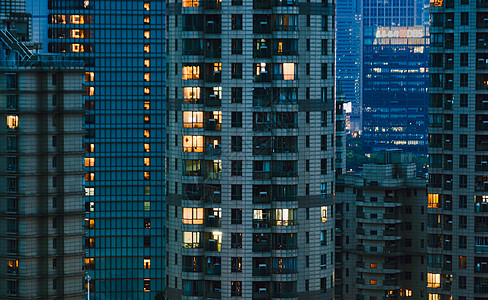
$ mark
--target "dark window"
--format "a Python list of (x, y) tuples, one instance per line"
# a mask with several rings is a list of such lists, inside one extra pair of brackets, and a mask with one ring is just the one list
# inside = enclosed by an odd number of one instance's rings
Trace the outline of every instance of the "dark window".
[(242, 39), (232, 39), (232, 54), (242, 54)]
[(232, 161), (231, 164), (231, 176), (242, 176), (242, 161), (238, 160), (240, 161)]
[(232, 21), (232, 30), (242, 30), (242, 14), (232, 14), (231, 23)]
[(460, 94), (460, 107), (468, 107), (468, 94)]
[(242, 87), (232, 87), (231, 91), (232, 103), (242, 103)]
[(468, 75), (467, 73), (464, 73), (460, 74), (460, 87), (468, 87)]
[(242, 209), (232, 209), (231, 212), (231, 224), (242, 224)]
[(242, 248), (242, 233), (231, 233), (231, 248)]
[(459, 236), (459, 248), (461, 249), (465, 249), (467, 246), (467, 236)]
[(242, 6), (242, 0), (232, 0), (231, 4), (234, 6)]
[(242, 200), (242, 185), (231, 185), (231, 200)]
[(462, 32), (464, 33), (461, 33), (460, 45), (463, 46), (468, 46), (469, 34), (466, 32)]
[(467, 168), (467, 155), (460, 155), (459, 158), (459, 167), (462, 168)]
[(322, 135), (321, 138), (321, 150), (327, 150), (327, 135)]
[(240, 136), (232, 136), (231, 139), (231, 151), (235, 152), (239, 152), (242, 151), (242, 137)]
[(328, 64), (326, 63), (322, 63), (321, 72), (321, 79), (327, 79), (328, 77)]
[(242, 257), (232, 257), (231, 260), (231, 272), (242, 272)]
[(461, 53), (460, 56), (460, 65), (461, 67), (468, 66), (468, 53)]
[(465, 195), (460, 195), (459, 198), (459, 207), (460, 209), (467, 208), (467, 196)]
[(322, 55), (327, 55), (328, 53), (328, 41), (327, 39), (323, 39), (322, 42), (322, 46), (321, 51)]
[(460, 117), (460, 127), (468, 127), (468, 115), (466, 114), (461, 114)]
[(461, 12), (461, 25), (464, 26), (469, 25), (469, 13), (467, 12)]
[(242, 112), (232, 112), (231, 117), (231, 127), (242, 127)]
[(242, 63), (232, 63), (232, 69), (231, 78), (236, 79), (241, 79), (242, 77)]
[(467, 188), (467, 175), (459, 175), (459, 188)]

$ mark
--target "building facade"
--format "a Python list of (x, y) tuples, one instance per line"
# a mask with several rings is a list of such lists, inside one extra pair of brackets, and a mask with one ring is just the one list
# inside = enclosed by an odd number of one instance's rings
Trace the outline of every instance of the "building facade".
[(430, 161), (429, 174), (430, 178), (428, 212), (428, 256), (427, 291), (432, 299), (486, 299), (488, 295), (488, 261), (486, 237), (488, 216), (486, 203), (487, 179), (488, 136), (486, 132), (488, 120), (488, 103), (486, 62), (488, 5), (483, 1), (432, 1), (431, 12), (431, 42), (430, 66), (429, 149)]
[(165, 246), (164, 164), (165, 84), (165, 1), (87, 1), (49, 0), (48, 5), (48, 53), (61, 53), (66, 57), (84, 61), (86, 69), (84, 86), (85, 90), (86, 127), (85, 146), (86, 154), (84, 164), (86, 172), (85, 183), (86, 231), (85, 246), (86, 250), (85, 267), (91, 279), (91, 299), (152, 299), (164, 290)]
[(0, 199), (0, 229), (1, 235), (0, 252), (1, 270), (0, 299), (83, 299), (85, 295), (83, 284), (85, 273), (83, 269), (84, 250), (82, 244), (84, 233), (82, 225), (85, 213), (82, 204), (84, 171), (81, 163), (83, 156), (83, 110), (82, 92), (83, 65), (78, 62), (66, 61), (54, 56), (46, 57), (35, 56), (6, 29), (1, 29), (0, 35), (2, 55), (0, 59), (0, 110), (4, 124), (0, 129)]
[(421, 299), (425, 297), (426, 277), (426, 235), (427, 213), (425, 208), (427, 200), (425, 178), (416, 178), (416, 164), (411, 162), (411, 155), (391, 152), (382, 153), (378, 163), (364, 165), (363, 175), (342, 175), (338, 178), (336, 192), (336, 275), (335, 299)]
[(334, 1), (314, 1), (299, 3), (295, 1), (212, 1), (186, 0), (181, 2), (170, 1), (168, 5), (168, 87), (168, 119), (167, 184), (168, 190), (167, 299), (191, 299), (240, 297), (258, 299), (284, 298), (333, 299), (333, 206), (335, 134), (334, 41)]
[(366, 154), (392, 149), (401, 149), (408, 153), (427, 155), (428, 97), (428, 50), (429, 40), (428, 21), (425, 17), (424, 0), (412, 0), (386, 3), (373, 1), (363, 3), (363, 10), (362, 96), (363, 104), (363, 150)]

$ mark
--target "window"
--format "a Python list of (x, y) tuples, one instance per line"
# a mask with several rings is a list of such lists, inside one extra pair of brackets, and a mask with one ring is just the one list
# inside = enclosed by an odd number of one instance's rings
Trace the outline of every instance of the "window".
[(242, 112), (232, 112), (231, 115), (231, 127), (242, 127)]
[(242, 14), (232, 14), (231, 22), (232, 24), (232, 30), (242, 30)]
[(459, 236), (459, 248), (462, 249), (466, 249), (467, 245), (467, 236)]
[(467, 175), (459, 175), (459, 188), (467, 188)]
[(459, 289), (466, 289), (466, 277), (464, 276), (460, 276), (458, 277)]
[(460, 74), (460, 87), (468, 87), (468, 74), (464, 73)]
[(7, 73), (6, 76), (6, 85), (7, 89), (15, 89), (18, 87), (18, 83), (17, 74), (9, 73)]
[(439, 274), (431, 273), (427, 273), (427, 287), (434, 288), (439, 288), (441, 285), (441, 275)]
[(231, 224), (242, 224), (242, 209), (232, 209), (231, 212)]
[(460, 138), (459, 144), (460, 146), (458, 147), (466, 148), (468, 145), (468, 136), (466, 135), (459, 135), (459, 140)]
[(186, 248), (199, 248), (200, 246), (200, 232), (183, 232), (183, 247)]
[(324, 230), (319, 233), (321, 233), (320, 236), (320, 245), (325, 246), (323, 245), (327, 245), (327, 232), (328, 231)]
[(465, 208), (467, 208), (467, 196), (465, 195), (460, 195), (459, 198), (459, 207), (460, 209)]
[(463, 46), (468, 46), (469, 34), (466, 32), (462, 32), (460, 38), (460, 45)]
[(468, 94), (460, 94), (460, 107), (468, 107)]
[(143, 288), (144, 292), (150, 292), (151, 290), (150, 279), (144, 279), (144, 283)]
[(231, 151), (234, 152), (241, 152), (242, 150), (242, 137), (240, 136), (232, 136), (231, 139)]
[(242, 272), (242, 257), (232, 257), (231, 260), (231, 272)]
[[(242, 54), (242, 50), (243, 46), (242, 39), (232, 39), (232, 47), (231, 45), (232, 52), (230, 53), (235, 54)], [(241, 1), (243, 0), (239, 0)]]
[(231, 185), (231, 200), (242, 200), (242, 185)]
[(242, 63), (232, 63), (231, 66), (231, 78), (234, 79), (242, 79)]
[(202, 208), (183, 208), (183, 214), (182, 223), (185, 224), (192, 224), (194, 225), (199, 224), (203, 224), (204, 214), (204, 209)]
[(468, 53), (461, 53), (460, 56), (460, 66), (463, 67), (467, 67), (468, 65)]
[(460, 155), (459, 158), (459, 167), (462, 168), (467, 168), (467, 155)]
[(151, 227), (151, 219), (149, 218), (144, 218), (144, 228), (146, 229), (150, 229)]
[(322, 150), (326, 151), (328, 147), (327, 146), (327, 135), (322, 135), (321, 138), (321, 150)]
[(242, 161), (239, 161), (235, 160), (231, 162), (231, 176), (242, 176)]
[(8, 115), (7, 118), (7, 127), (10, 129), (16, 129), (19, 125), (19, 117), (15, 115)]
[(242, 296), (242, 282), (240, 281), (232, 281), (231, 284), (231, 296)]
[(11, 280), (7, 280), (7, 294), (10, 295), (14, 295), (18, 294), (18, 282), (16, 281)]
[(439, 200), (439, 194), (428, 194), (428, 207), (431, 208), (438, 208), (440, 207)]
[(321, 54), (324, 55), (328, 55), (328, 40), (326, 39), (322, 39), (321, 48)]
[(232, 103), (242, 103), (242, 87), (232, 87), (231, 92)]
[(327, 79), (328, 77), (328, 64), (326, 63), (322, 63), (321, 68), (321, 79)]
[(242, 233), (231, 233), (231, 248), (242, 248)]
[(461, 269), (466, 269), (467, 267), (467, 256), (459, 256), (459, 264), (458, 268)]
[(322, 206), (321, 209), (321, 221), (323, 222), (327, 222), (327, 213), (328, 209), (327, 206)]

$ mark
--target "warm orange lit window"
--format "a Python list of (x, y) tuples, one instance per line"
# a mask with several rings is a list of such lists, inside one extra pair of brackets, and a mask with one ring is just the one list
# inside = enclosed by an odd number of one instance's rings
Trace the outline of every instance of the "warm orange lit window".
[(95, 221), (94, 219), (85, 218), (85, 229), (94, 229), (95, 227), (94, 225)]
[(92, 173), (86, 173), (85, 176), (85, 181), (94, 181), (95, 179), (95, 173), (91, 172)]
[(199, 0), (183, 0), (182, 3), (182, 7), (198, 7), (199, 5)]
[(150, 53), (150, 45), (144, 45), (144, 52), (146, 53)]
[(95, 144), (91, 143), (90, 145), (89, 143), (89, 150), (90, 152), (94, 152), (95, 148)]
[(148, 171), (144, 171), (144, 179), (146, 180), (150, 180), (150, 172)]
[(216, 72), (220, 72), (221, 70), (222, 64), (220, 63), (214, 63), (213, 66), (213, 71)]
[(439, 194), (428, 194), (428, 207), (431, 208), (438, 208), (440, 207), (439, 198)]
[(83, 47), (79, 44), (71, 44), (71, 52), (84, 52), (83, 49)]
[(283, 63), (283, 79), (286, 80), (295, 80), (295, 64), (293, 63)]
[(144, 165), (146, 166), (150, 166), (150, 158), (148, 157), (144, 157)]
[(183, 208), (183, 214), (182, 223), (185, 224), (192, 224), (196, 225), (203, 224), (203, 219), (204, 209), (202, 208)]
[(150, 67), (150, 60), (149, 59), (145, 59), (144, 62), (144, 66), (146, 67)]
[(71, 15), (70, 18), (70, 23), (73, 24), (82, 24), (86, 23), (84, 21), (84, 16), (82, 15)]
[(85, 167), (93, 167), (95, 164), (95, 158), (85, 158)]
[(150, 136), (150, 130), (146, 129), (144, 131), (144, 136), (145, 138), (149, 138)]
[(186, 128), (203, 128), (203, 112), (199, 111), (184, 111), (183, 114), (183, 127)]
[(321, 209), (321, 221), (323, 222), (327, 222), (327, 206), (322, 206)]
[(150, 152), (150, 144), (149, 143), (145, 143), (144, 146), (145, 153), (146, 152)]
[(7, 265), (7, 273), (12, 274), (16, 274), (18, 271), (19, 265), (19, 261), (17, 260), (8, 260)]
[(427, 287), (434, 288), (439, 288), (441, 285), (441, 274), (429, 273), (427, 273)]
[(442, 7), (443, 5), (443, 0), (430, 0), (430, 6), (438, 7)]
[(94, 81), (94, 72), (85, 72), (84, 80), (87, 81)]
[(144, 123), (150, 123), (150, 116), (148, 115), (144, 115)]
[(371, 263), (370, 266), (370, 268), (375, 268), (373, 269), (377, 268), (377, 264), (373, 263)]
[(149, 258), (144, 258), (144, 269), (150, 269), (151, 265), (151, 259)]
[(282, 53), (283, 51), (283, 43), (284, 42), (280, 41), (278, 43), (278, 53)]
[(145, 24), (149, 24), (150, 22), (150, 17), (149, 16), (145, 16), (144, 18), (144, 22)]
[(150, 284), (150, 279), (144, 279), (144, 287), (143, 285), (144, 292), (149, 292), (151, 291)]
[(144, 108), (145, 110), (149, 110), (150, 108), (150, 102), (148, 101), (144, 101)]
[(71, 33), (71, 38), (84, 38), (84, 30), (76, 29), (72, 29), (70, 33)]
[(144, 87), (144, 94), (149, 95), (150, 93), (150, 88), (148, 87)]
[(370, 284), (373, 285), (377, 285), (377, 280), (370, 280)]
[(85, 87), (85, 94), (88, 96), (93, 96), (94, 94), (94, 92), (95, 88), (93, 87)]
[(151, 38), (150, 37), (150, 32), (151, 31), (148, 30), (144, 31), (144, 37), (147, 39)]
[(10, 129), (14, 129), (18, 127), (19, 125), (19, 120), (18, 116), (14, 115), (8, 115), (7, 118), (7, 127)]
[(184, 135), (183, 138), (183, 151), (186, 152), (203, 152), (204, 139), (203, 136), (198, 136)]
[(150, 9), (150, 3), (148, 2), (144, 2), (144, 10), (149, 11)]
[(183, 87), (183, 96), (185, 100), (194, 101), (200, 99), (200, 87)]
[(200, 79), (200, 66), (196, 65), (191, 65), (187, 66), (184, 66), (182, 70), (182, 79), (185, 80)]
[(150, 73), (144, 73), (144, 80), (146, 81), (150, 81)]

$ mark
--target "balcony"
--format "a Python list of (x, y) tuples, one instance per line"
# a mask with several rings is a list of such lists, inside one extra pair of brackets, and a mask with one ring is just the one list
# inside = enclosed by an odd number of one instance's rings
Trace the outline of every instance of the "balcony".
[(211, 9), (220, 10), (221, 8), (221, 1), (217, 0), (204, 0), (203, 3), (204, 8), (207, 9)]
[(217, 34), (221, 33), (221, 28), (220, 15), (219, 18), (215, 18), (215, 20), (207, 20), (205, 25), (204, 32), (207, 33), (213, 34)]
[(271, 77), (267, 71), (261, 71), (259, 75), (254, 75), (254, 82), (271, 82)]
[(269, 203), (271, 199), (271, 198), (267, 192), (262, 192), (259, 194), (254, 194), (253, 197), (253, 203)]
[(203, 270), (202, 266), (200, 265), (197, 265), (193, 266), (183, 266), (182, 269), (183, 272), (202, 272)]
[(210, 119), (204, 123), (204, 126), (205, 130), (214, 131), (220, 131), (221, 129), (221, 124), (217, 121), (219, 120), (214, 119)]
[(295, 274), (297, 273), (297, 269), (295, 268), (272, 268), (272, 273), (275, 274)]
[(205, 154), (208, 155), (213, 156), (217, 156), (221, 155), (222, 152), (221, 145), (217, 145), (209, 144), (207, 148), (205, 148)]
[(254, 0), (253, 3), (253, 9), (271, 9), (272, 7), (272, 1), (270, 0)]
[(207, 266), (206, 270), (206, 274), (209, 275), (221, 275), (221, 264), (217, 263), (213, 264), (209, 265), (211, 266)]
[[(268, 292), (267, 291), (267, 289), (262, 290), (264, 291), (262, 292), (253, 292), (252, 297), (253, 300), (268, 300), (272, 297), (270, 297), (270, 293)], [(266, 290), (265, 292), (264, 290)]]
[(298, 249), (298, 247), (296, 243), (276, 243), (278, 244), (273, 244), (272, 250), (293, 250)]
[(271, 52), (269, 48), (266, 46), (264, 45), (260, 47), (259, 50), (254, 50), (253, 53), (253, 57), (256, 58), (271, 58)]
[(206, 106), (221, 106), (221, 100), (217, 95), (211, 94), (206, 97), (204, 102)]
[(205, 298), (208, 299), (221, 299), (221, 290), (219, 289), (215, 289), (211, 291), (207, 291), (205, 294)]
[(217, 227), (217, 228), (221, 227), (221, 219), (212, 215), (209, 215), (205, 220), (205, 226), (210, 227)]
[(196, 297), (202, 297), (203, 295), (203, 291), (197, 290), (183, 290), (183, 296)]
[(205, 245), (204, 249), (207, 251), (217, 251), (219, 252), (221, 248), (221, 244), (219, 243), (215, 240), (209, 240)]
[(383, 286), (396, 286), (398, 285), (398, 281), (395, 279), (386, 279), (384, 280), (383, 281)]
[(253, 228), (260, 229), (264, 229), (269, 228), (271, 227), (271, 223), (270, 220), (266, 219), (253, 219)]
[(270, 180), (271, 178), (271, 172), (269, 171), (253, 171), (253, 179), (256, 180)]
[(296, 292), (273, 292), (272, 295), (273, 298), (294, 298), (298, 297), (298, 293)]
[(253, 248), (252, 246), (253, 252), (267, 252), (271, 250), (271, 243), (267, 242), (253, 242)]

